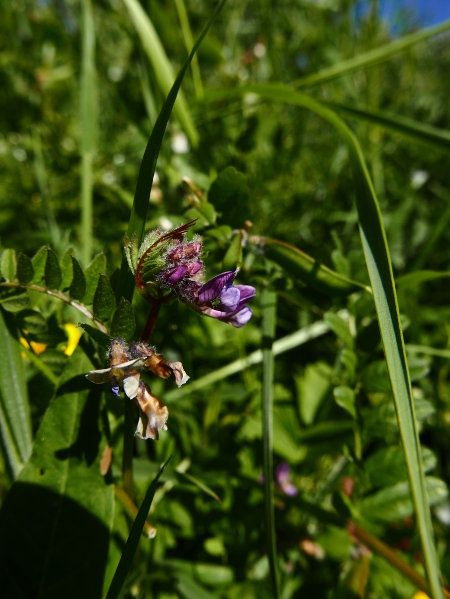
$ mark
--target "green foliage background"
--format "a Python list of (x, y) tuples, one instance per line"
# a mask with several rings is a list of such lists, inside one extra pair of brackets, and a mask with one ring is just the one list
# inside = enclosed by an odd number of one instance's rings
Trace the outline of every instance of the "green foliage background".
[[(345, 70), (345, 61), (383, 47), (392, 40), (385, 23), (378, 22), (375, 9), (357, 24), (348, 1), (275, 3), (229, 1), (216, 18), (182, 84), (184, 104), (178, 99), (160, 150), (145, 228), (170, 228), (199, 216), (195, 231), (203, 235), (207, 276), (241, 265), (237, 281), (257, 287), (252, 321), (240, 330), (198, 315), (180, 302), (163, 307), (151, 341), (167, 359), (181, 361), (192, 380), (178, 391), (172, 382), (151, 379), (152, 391), (169, 405), (169, 430), (157, 442), (134, 440), (132, 504), (120, 495), (123, 443), (132, 438), (124, 422), (124, 401), (84, 381), (83, 376), (91, 367), (105, 367), (103, 338), (84, 335), (73, 357), (66, 356), (66, 323), (92, 325), (91, 320), (65, 302), (36, 291), (1, 289), (0, 345), (3, 365), (0, 378), (2, 450), (0, 454), (0, 585), (10, 597), (102, 597), (107, 593), (137, 511), (160, 464), (173, 457), (160, 479), (144, 531), (154, 538), (143, 535), (120, 596), (165, 599), (276, 597), (268, 555), (278, 572), (281, 598), (321, 597), (412, 598), (418, 587), (402, 566), (389, 563), (385, 549), (369, 551), (347, 528), (349, 518), (389, 547), (419, 576), (425, 577), (420, 537), (383, 349), (359, 230), (350, 150), (336, 130), (315, 113), (296, 105), (271, 101), (255, 84), (280, 83), (293, 86), (343, 117), (360, 143), (380, 206), (396, 283), (437, 553), (433, 569), (450, 585), (448, 469), (449, 385), (449, 257), (450, 185), (448, 163), (450, 118), (449, 93), (450, 46), (448, 33), (426, 39), (357, 70)], [(0, 2), (0, 225), (2, 282), (24, 283), (30, 268), (20, 252), (33, 257), (34, 281), (81, 301), (102, 320), (133, 336), (134, 318), (110, 320), (118, 276), (142, 155), (169, 89), (190, 48), (189, 28), (195, 41), (214, 8), (209, 2), (87, 2), (30, 2)], [(270, 422), (273, 427), (273, 467), (286, 460), (298, 495), (290, 498), (274, 485), (274, 535), (265, 536), (271, 519), (263, 504), (271, 485), (263, 483), (263, 443), (270, 454)], [(328, 268), (322, 287), (306, 271), (313, 262), (294, 252), (280, 259), (280, 246), (261, 238), (285, 241)], [(275, 368), (271, 382), (270, 315), (262, 300), (268, 287), (276, 293)], [(136, 293), (133, 300), (136, 340), (145, 325), (149, 307)], [(342, 75), (314, 83), (308, 76), (342, 64)], [(210, 203), (194, 202), (181, 183), (186, 176)], [(94, 301), (99, 275), (104, 276), (107, 304)], [(335, 290), (342, 277), (358, 283), (350, 295)], [(19, 337), (47, 346), (43, 354), (19, 345)], [(149, 41), (149, 27), (138, 6), (147, 14), (163, 47)], [(112, 465), (106, 474), (100, 467), (107, 446), (112, 448)], [(412, 20), (404, 35), (419, 29)]]

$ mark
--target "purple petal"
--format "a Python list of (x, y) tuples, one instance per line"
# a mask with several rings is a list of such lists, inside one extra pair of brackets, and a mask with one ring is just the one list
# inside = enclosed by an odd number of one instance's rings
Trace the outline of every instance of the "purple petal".
[(288, 482), (281, 485), (280, 486), (282, 491), (287, 495), (293, 497), (291, 496), (296, 496), (298, 492), (294, 485), (290, 482)]
[(280, 485), (280, 486), (289, 481), (289, 473), (290, 469), (289, 465), (285, 462), (281, 462), (277, 467), (275, 471), (275, 479), (278, 485)]
[(183, 278), (187, 271), (187, 266), (177, 266), (166, 271), (162, 273), (162, 277), (168, 285), (173, 285), (179, 282)]
[(251, 299), (255, 296), (256, 292), (255, 288), (251, 286), (245, 285), (237, 285), (235, 286), (240, 292), (240, 300), (236, 309), (238, 311), (242, 309), (250, 299)]
[(187, 266), (187, 274), (190, 276), (192, 276), (196, 274), (202, 267), (202, 262), (200, 261), (198, 261), (194, 263), (189, 263)]
[(200, 304), (204, 304), (218, 298), (221, 292), (224, 287), (232, 284), (237, 273), (237, 271), (228, 271), (215, 276), (203, 285), (199, 292), (198, 297)]
[(220, 294), (220, 303), (217, 309), (227, 312), (234, 312), (238, 306), (240, 298), (240, 292), (236, 287), (230, 286), (231, 287), (224, 288)]
[(249, 307), (245, 307), (230, 317), (227, 321), (235, 327), (239, 328), (245, 325), (250, 319), (252, 315), (252, 311)]

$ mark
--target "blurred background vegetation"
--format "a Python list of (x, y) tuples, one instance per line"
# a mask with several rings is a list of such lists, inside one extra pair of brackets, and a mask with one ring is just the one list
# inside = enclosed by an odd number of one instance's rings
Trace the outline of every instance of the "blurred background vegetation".
[[(360, 239), (348, 150), (331, 127), (312, 113), (298, 107), (266, 102), (251, 92), (233, 99), (214, 101), (213, 90), (267, 81), (290, 83), (378, 47), (422, 27), (414, 12), (400, 11), (396, 24), (380, 19), (376, 0), (361, 11), (352, 0), (228, 1), (204, 40), (182, 86), (185, 102), (172, 116), (159, 156), (146, 227), (168, 229), (190, 219), (192, 208), (181, 182), (184, 176), (207, 195), (219, 214), (214, 228), (201, 221), (196, 228), (204, 237), (206, 272), (212, 276), (221, 270), (234, 232), (251, 220), (249, 235), (273, 237), (288, 242), (338, 272), (364, 284), (370, 284)], [(141, 42), (134, 1), (98, 0), (92, 4), (94, 50), (89, 44), (80, 1), (0, 1), (0, 233), (2, 247), (33, 255), (44, 245), (50, 245), (59, 257), (72, 245), (84, 268), (101, 251), (107, 256), (107, 275), (112, 278), (121, 261), (124, 238), (143, 152), (172, 80), (212, 10), (208, 0), (142, 1), (141, 5), (156, 30), (167, 59)], [(276, 358), (274, 397), (274, 466), (287, 461), (298, 498), (284, 495), (280, 483), (276, 490), (275, 515), (282, 598), (308, 597), (412, 598), (417, 588), (377, 553), (371, 553), (341, 526), (302, 505), (299, 498), (337, 513), (356, 517), (422, 575), (423, 569), (393, 402), (372, 300), (361, 293), (345, 298), (331, 298), (294, 283), (274, 264), (265, 262), (260, 250), (245, 249), (239, 282), (260, 286), (267, 272), (278, 292), (277, 339), (339, 311), (347, 328), (343, 332), (331, 317), (331, 331)], [(143, 537), (122, 597), (206, 599), (211, 596), (238, 599), (272, 596), (264, 524), (261, 434), (261, 369), (258, 365), (190, 392), (189, 385), (261, 346), (260, 305), (255, 300), (253, 321), (239, 330), (197, 315), (180, 302), (163, 308), (151, 341), (167, 359), (181, 360), (192, 381), (178, 393), (163, 381), (152, 381), (152, 390), (169, 404), (169, 431), (156, 442), (135, 441), (135, 501), (138, 506), (158, 464), (174, 453), (172, 467), (197, 477), (221, 497), (221, 503), (173, 473), (158, 491), (148, 520), (158, 531), (151, 541)], [(449, 271), (450, 174), (447, 149), (423, 143), (360, 120), (347, 120), (362, 146), (379, 200), (396, 278), (418, 270)], [(445, 583), (450, 583), (450, 504), (446, 495), (450, 476), (449, 295), (445, 277), (399, 286), (399, 301), (427, 472), (431, 473), (429, 490), (439, 558)], [(450, 43), (445, 33), (398, 52), (388, 60), (305, 89), (314, 99), (374, 112), (385, 111), (445, 130), (450, 129)], [(31, 298), (49, 322), (40, 358), (58, 377), (65, 366), (67, 341), (60, 324), (81, 322), (78, 312), (47, 297)], [(54, 390), (51, 383), (29, 359), (25, 359), (33, 427), (36, 432)], [(133, 520), (117, 499), (104, 586), (107, 590)], [(120, 480), (123, 433), (123, 402), (107, 396), (114, 481)], [(92, 176), (93, 236), (82, 222), (82, 183)], [(149, 306), (137, 296), (134, 304), (138, 331), (145, 325)], [(2, 457), (0, 501), (6, 497), (13, 477)], [(350, 386), (356, 393), (348, 405), (335, 389)], [(354, 336), (350, 354), (347, 330)]]

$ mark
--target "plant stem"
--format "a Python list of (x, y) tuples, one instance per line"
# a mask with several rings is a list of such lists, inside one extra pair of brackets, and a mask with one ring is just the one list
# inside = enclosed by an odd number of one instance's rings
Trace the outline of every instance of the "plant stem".
[(276, 537), (274, 517), (273, 494), (273, 393), (274, 363), (273, 342), (275, 337), (276, 319), (276, 306), (277, 298), (276, 293), (264, 288), (261, 295), (263, 364), (262, 399), (263, 431), (263, 461), (265, 508), (265, 518), (267, 546), (274, 595), (275, 599), (279, 597), (278, 562), (276, 548)]
[(33, 291), (41, 292), (65, 302), (82, 313), (85, 316), (94, 322), (99, 329), (106, 334), (109, 334), (107, 329), (104, 324), (99, 321), (95, 317), (85, 306), (66, 296), (58, 291), (52, 290), (32, 284), (22, 285), (16, 282), (0, 282), (0, 288), (4, 287), (21, 288)]
[(157, 303), (153, 304), (151, 309), (145, 326), (140, 340), (145, 343), (148, 343), (153, 332), (154, 328), (161, 306), (161, 302), (159, 300)]

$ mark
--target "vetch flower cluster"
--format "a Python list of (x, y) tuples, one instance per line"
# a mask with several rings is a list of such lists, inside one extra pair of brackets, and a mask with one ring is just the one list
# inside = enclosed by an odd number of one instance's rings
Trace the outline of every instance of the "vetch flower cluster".
[(139, 409), (140, 415), (135, 435), (142, 439), (159, 439), (159, 430), (167, 430), (168, 409), (161, 400), (152, 394), (150, 389), (141, 378), (141, 371), (150, 371), (162, 379), (174, 378), (179, 387), (189, 379), (180, 362), (171, 362), (158, 355), (153, 347), (141, 342), (128, 345), (123, 339), (117, 338), (112, 340), (109, 352), (110, 366), (106, 369), (90, 371), (86, 376), (87, 379), (96, 384), (110, 383), (112, 393), (117, 396), (122, 388), (129, 400), (134, 400)]
[(186, 240), (186, 232), (196, 221), (192, 221), (164, 234), (160, 229), (151, 230), (139, 249), (136, 236), (132, 241), (126, 239), (125, 251), (129, 265), (136, 278), (136, 284), (141, 293), (150, 303), (163, 302), (177, 296), (197, 312), (228, 323), (236, 327), (243, 327), (250, 319), (253, 311), (246, 305), (255, 295), (255, 288), (247, 285), (232, 285), (239, 270), (223, 272), (204, 283), (204, 268), (202, 260), (202, 239), (197, 235), (193, 241)]

